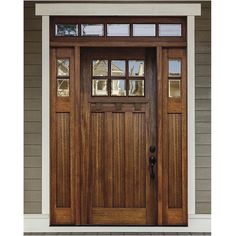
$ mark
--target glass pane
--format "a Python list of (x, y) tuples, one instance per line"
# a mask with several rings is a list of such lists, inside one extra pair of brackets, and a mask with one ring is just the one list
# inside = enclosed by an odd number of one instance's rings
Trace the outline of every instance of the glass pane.
[(111, 85), (111, 95), (114, 96), (126, 96), (125, 80), (112, 80)]
[(159, 24), (159, 36), (181, 36), (181, 24)]
[(69, 96), (69, 79), (57, 79), (57, 96), (60, 97), (65, 97)]
[(168, 84), (169, 92), (169, 97), (173, 98), (174, 97), (178, 97), (182, 96), (180, 94), (180, 89), (181, 91), (180, 86), (180, 80), (169, 80)]
[(55, 27), (55, 35), (58, 36), (78, 36), (78, 24), (56, 24)]
[(108, 60), (93, 60), (93, 74), (91, 75), (96, 76), (108, 76)]
[(144, 61), (142, 60), (129, 60), (129, 76), (137, 77), (141, 76), (142, 78), (144, 75)]
[(111, 76), (125, 76), (125, 61), (123, 60), (112, 60), (111, 63)]
[(107, 80), (101, 79), (97, 80), (99, 79), (93, 79), (92, 82), (92, 95), (95, 96), (106, 96), (108, 95), (107, 84)]
[(81, 27), (81, 35), (84, 36), (104, 36), (104, 25), (102, 24), (82, 24)]
[(130, 28), (129, 24), (108, 24), (107, 27), (107, 36), (129, 36), (130, 34)]
[(57, 76), (69, 76), (69, 59), (57, 59)]
[(133, 24), (133, 36), (155, 36), (156, 34), (156, 28), (155, 24)]
[(144, 80), (129, 80), (129, 96), (144, 96)]
[(168, 76), (171, 77), (180, 77), (181, 75), (181, 60), (179, 59), (170, 59), (168, 63), (169, 70), (168, 72)]

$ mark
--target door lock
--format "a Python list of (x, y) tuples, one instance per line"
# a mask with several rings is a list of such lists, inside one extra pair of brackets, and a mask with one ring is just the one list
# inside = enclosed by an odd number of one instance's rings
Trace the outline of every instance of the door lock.
[(150, 176), (153, 180), (155, 178), (154, 167), (156, 163), (156, 157), (152, 155), (149, 157), (150, 169)]

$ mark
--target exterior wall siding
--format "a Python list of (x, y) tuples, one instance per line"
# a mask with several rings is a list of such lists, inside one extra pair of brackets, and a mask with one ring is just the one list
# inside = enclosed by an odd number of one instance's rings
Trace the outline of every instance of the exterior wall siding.
[[(41, 127), (41, 64), (41, 34), (41, 16), (35, 16), (35, 2), (25, 2), (24, 17), (24, 105), (24, 118), (25, 116), (24, 130), (24, 213), (28, 214), (41, 213)], [(211, 26), (211, 7), (209, 1), (202, 3), (202, 16), (196, 18), (196, 96), (196, 213), (203, 214), (207, 214), (211, 213), (211, 93)]]

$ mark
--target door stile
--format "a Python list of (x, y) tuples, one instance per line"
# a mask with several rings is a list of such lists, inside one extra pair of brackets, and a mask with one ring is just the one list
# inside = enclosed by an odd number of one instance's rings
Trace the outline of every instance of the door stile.
[(80, 71), (80, 47), (76, 45), (75, 50), (75, 75), (74, 86), (75, 90), (74, 99), (75, 124), (74, 131), (75, 129), (75, 140), (74, 144), (75, 154), (75, 163), (74, 161), (75, 171), (74, 179), (75, 187), (74, 185), (75, 191), (75, 222), (77, 225), (81, 224), (81, 203), (80, 205), (81, 198), (80, 194), (81, 188), (80, 189), (81, 179), (80, 173), (81, 163), (81, 143), (80, 139), (81, 135), (81, 92), (80, 88), (81, 84)]
[(156, 99), (157, 109), (156, 107), (157, 115), (157, 122), (156, 120), (157, 126), (157, 177), (157, 215), (158, 213), (157, 222), (155, 222), (159, 225), (162, 225), (163, 204), (162, 199), (162, 191), (163, 186), (162, 179), (162, 133), (163, 117), (162, 113), (163, 107), (163, 100), (162, 95), (163, 97), (162, 88), (163, 85), (162, 80), (162, 47), (157, 47), (156, 50), (156, 58), (157, 58), (156, 62), (156, 66), (157, 70), (156, 69), (157, 76), (156, 74), (157, 82), (157, 94)]

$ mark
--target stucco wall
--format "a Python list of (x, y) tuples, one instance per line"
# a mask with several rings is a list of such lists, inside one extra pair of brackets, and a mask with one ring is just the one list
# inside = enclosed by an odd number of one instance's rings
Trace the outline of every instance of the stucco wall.
[[(25, 149), (24, 160), (25, 166), (24, 183), (24, 213), (41, 213), (41, 17), (35, 16), (35, 2), (25, 2), (24, 23), (25, 28), (24, 35), (24, 58), (25, 74), (24, 79), (25, 95), (24, 99), (25, 103), (24, 112), (25, 116), (24, 137)], [(202, 16), (196, 18), (196, 213), (211, 213), (211, 202), (210, 198), (211, 194), (211, 142), (211, 97), (210, 93), (211, 89), (211, 24), (211, 9), (209, 1), (202, 3)]]

